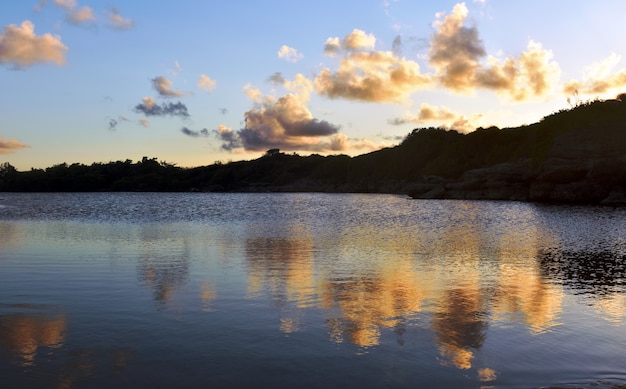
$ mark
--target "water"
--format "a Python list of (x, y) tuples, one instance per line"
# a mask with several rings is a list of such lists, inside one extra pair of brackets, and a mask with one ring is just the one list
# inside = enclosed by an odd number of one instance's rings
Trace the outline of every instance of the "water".
[(537, 205), (509, 202), (421, 201), (390, 195), (306, 194), (0, 194), (0, 388), (113, 388), (285, 387), (492, 388), (586, 387), (605, 388), (626, 384), (626, 208)]

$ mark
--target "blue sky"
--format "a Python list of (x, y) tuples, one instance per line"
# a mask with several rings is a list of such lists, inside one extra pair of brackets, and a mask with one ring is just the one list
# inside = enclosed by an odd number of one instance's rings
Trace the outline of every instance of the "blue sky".
[(415, 127), (441, 126), (467, 132), (481, 126), (514, 126), (535, 122), (551, 112), (568, 107), (567, 99), (613, 98), (626, 89), (626, 65), (621, 60), (626, 51), (623, 1), (448, 1), (424, 2), (403, 0), (321, 1), (310, 3), (284, 1), (187, 1), (165, 2), (143, 1), (38, 0), (3, 2), (0, 7), (0, 160), (23, 170), (63, 163), (88, 163), (152, 157), (182, 166), (197, 166), (258, 157), (272, 147), (288, 152), (357, 155), (396, 144)]

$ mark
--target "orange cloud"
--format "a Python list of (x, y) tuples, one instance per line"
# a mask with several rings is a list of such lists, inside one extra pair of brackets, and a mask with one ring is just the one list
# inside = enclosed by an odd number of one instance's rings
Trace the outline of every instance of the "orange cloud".
[[(85, 6), (78, 8), (78, 4), (76, 0), (54, 0), (54, 5), (65, 10), (65, 18), (67, 22), (74, 25), (78, 25), (84, 23), (97, 20), (92, 8)], [(36, 11), (40, 11), (47, 2), (44, 0), (40, 0), (40, 1), (35, 8)]]
[(414, 123), (418, 124), (429, 123), (435, 123), (443, 127), (456, 130), (463, 133), (471, 132), (477, 128), (475, 122), (483, 115), (477, 114), (468, 118), (464, 116), (453, 112), (445, 107), (435, 107), (425, 103), (423, 103), (416, 115), (408, 115), (391, 119), (388, 122), (393, 125), (400, 125), (408, 123)]
[(5, 140), (0, 135), (0, 154), (10, 154), (15, 152), (16, 151), (21, 149), (31, 147), (27, 145), (16, 140), (12, 139)]
[(626, 69), (613, 73), (614, 68), (622, 58), (618, 55), (614, 53), (602, 61), (594, 63), (585, 70), (583, 79), (580, 81), (576, 80), (572, 80), (566, 83), (563, 88), (564, 93), (568, 95), (577, 94), (595, 95), (604, 94), (613, 90), (626, 87)]
[(35, 35), (33, 23), (27, 20), (19, 26), (13, 24), (4, 27), (0, 37), (0, 63), (8, 63), (12, 64), (18, 68), (25, 68), (37, 64), (47, 62), (52, 62), (58, 65), (65, 63), (65, 54), (68, 49), (61, 41), (60, 37), (47, 34), (40, 36)]
[(499, 58), (488, 56), (477, 28), (465, 26), (469, 11), (463, 2), (455, 5), (449, 15), (439, 13), (433, 25), (435, 32), (430, 42), (428, 61), (436, 73), (423, 74), (418, 63), (400, 56), (400, 40), (398, 36), (394, 41), (392, 51), (375, 51), (376, 37), (356, 29), (342, 39), (335, 37), (328, 38), (323, 51), (330, 56), (341, 55), (338, 69), (333, 71), (325, 66), (314, 80), (315, 90), (322, 96), (370, 102), (384, 102), (401, 103), (406, 101), (412, 93), (437, 84), (458, 93), (471, 93), (478, 89), (492, 90), (500, 96), (515, 101), (522, 101), (546, 96), (551, 92), (560, 74), (560, 67), (553, 60), (553, 52), (543, 49), (540, 43), (530, 41), (526, 50), (517, 57)]
[(368, 34), (363, 31), (359, 29), (355, 29), (343, 39), (342, 46), (345, 50), (373, 50), (376, 42), (376, 37), (372, 34)]
[(96, 17), (92, 9), (87, 6), (83, 6), (82, 8), (74, 10), (74, 9), (68, 11), (66, 15), (66, 19), (70, 24), (74, 24), (76, 25), (91, 21), (95, 21)]
[(385, 51), (345, 51), (337, 70), (333, 72), (328, 68), (324, 68), (314, 80), (315, 89), (319, 94), (331, 98), (343, 98), (371, 102), (404, 102), (412, 92), (430, 85), (430, 76), (422, 74), (418, 63), (396, 56), (393, 52)]
[(502, 60), (492, 57), (488, 57), (485, 65), (482, 60), (487, 54), (476, 27), (468, 27), (464, 25), (469, 12), (464, 3), (455, 5), (450, 15), (438, 14), (438, 19), (434, 24), (436, 32), (432, 39), (429, 54), (429, 63), (437, 70), (436, 78), (441, 85), (458, 93), (468, 93), (480, 88), (492, 90), (498, 94), (516, 101), (521, 101), (536, 97), (543, 97), (551, 91), (561, 73), (557, 63), (552, 61), (553, 53), (542, 48), (540, 43), (530, 41), (526, 50), (517, 58), (506, 58)]
[(373, 50), (375, 46), (376, 40), (375, 36), (372, 34), (368, 34), (359, 29), (354, 29), (353, 31), (342, 39), (335, 37), (328, 38), (325, 44), (324, 51), (327, 55), (332, 56), (342, 51)]
[(216, 81), (207, 76), (203, 74), (201, 74), (197, 85), (198, 87), (199, 88), (207, 92), (210, 92), (215, 89), (216, 85)]
[[(439, 82), (444, 86), (456, 91), (462, 92), (473, 88), (473, 76), (479, 64), (479, 59), (487, 54), (479, 37), (478, 30), (474, 27), (464, 27), (464, 22), (468, 15), (468, 10), (464, 3), (454, 5), (452, 13), (441, 20), (434, 21), (436, 32), (432, 39), (429, 53), (430, 63), (438, 72)], [(436, 16), (440, 18), (446, 14), (440, 13)]]

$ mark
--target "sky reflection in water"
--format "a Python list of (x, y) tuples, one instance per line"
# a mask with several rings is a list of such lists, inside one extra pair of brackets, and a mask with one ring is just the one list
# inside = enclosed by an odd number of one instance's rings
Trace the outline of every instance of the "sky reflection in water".
[(411, 201), (398, 196), (297, 194), (269, 195), (147, 194), (1, 195), (0, 219), (0, 376), (26, 387), (57, 381), (58, 387), (127, 386), (219, 384), (274, 383), (272, 376), (310, 386), (328, 384), (410, 386), (419, 383), (447, 387), (535, 387), (552, 384), (626, 383), (626, 369), (618, 362), (626, 359), (625, 261), (626, 209), (567, 207), (505, 203), (449, 201)]

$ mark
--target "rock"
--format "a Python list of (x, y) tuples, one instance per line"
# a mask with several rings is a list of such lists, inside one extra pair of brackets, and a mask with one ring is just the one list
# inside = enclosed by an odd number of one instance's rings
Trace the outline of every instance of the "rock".
[(418, 197), (424, 199), (440, 199), (444, 198), (446, 191), (443, 186), (439, 185), (437, 185), (427, 192)]
[(608, 196), (601, 201), (601, 204), (606, 205), (622, 205), (626, 204), (626, 190), (623, 188), (615, 188), (609, 192)]

